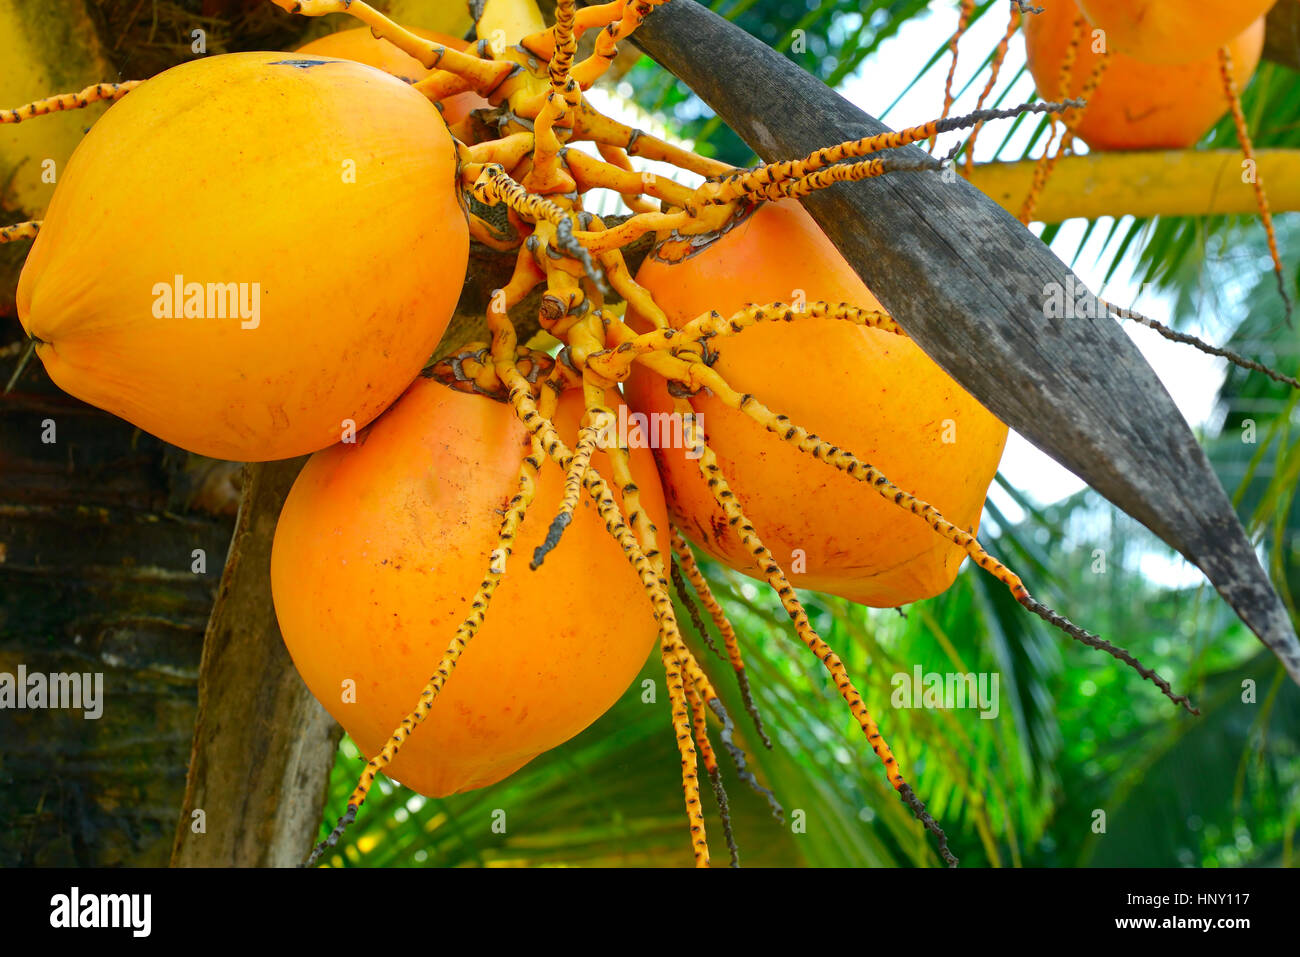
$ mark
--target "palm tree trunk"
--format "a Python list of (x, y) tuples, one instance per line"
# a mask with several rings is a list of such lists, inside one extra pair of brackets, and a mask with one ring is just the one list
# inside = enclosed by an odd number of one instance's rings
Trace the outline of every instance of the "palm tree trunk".
[(293, 866), (304, 860), (319, 825), (340, 728), (312, 696), (296, 672), (278, 630), (270, 590), (270, 557), (275, 525), (284, 500), (305, 458), (245, 466), (243, 499), (217, 599), (207, 630), (199, 679), (199, 702), (187, 787), (171, 862), (175, 866)]
[[(204, 483), (213, 472), (124, 422), (58, 392), (35, 361), (0, 405), (0, 673), (102, 675), (102, 716), (87, 720), (81, 710), (0, 710), (0, 865), (166, 865), (184, 786), (184, 769), (195, 716), (196, 688), (204, 628), (212, 603), (218, 573), (194, 573), (198, 554), (219, 565), (230, 538), (232, 515), (221, 513), (220, 484)], [(5, 323), (6, 348), (0, 350), (0, 379), (7, 380), (25, 347), (16, 324)]]

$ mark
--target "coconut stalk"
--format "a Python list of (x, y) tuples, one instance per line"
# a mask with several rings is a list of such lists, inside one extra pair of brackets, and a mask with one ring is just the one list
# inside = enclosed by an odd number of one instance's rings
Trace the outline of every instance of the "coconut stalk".
[[(1228, 215), (1258, 215), (1257, 199), (1252, 184), (1244, 180), (1241, 150), (1150, 151), (1099, 152), (1061, 157), (1043, 190), (1034, 211), (1034, 221), (1053, 223), (1072, 218)], [(984, 163), (973, 167), (968, 181), (1014, 215), (1018, 214), (1031, 187), (1038, 159)], [(1270, 207), (1274, 213), (1300, 210), (1300, 149), (1262, 149), (1255, 152), (1259, 175), (1268, 185)]]

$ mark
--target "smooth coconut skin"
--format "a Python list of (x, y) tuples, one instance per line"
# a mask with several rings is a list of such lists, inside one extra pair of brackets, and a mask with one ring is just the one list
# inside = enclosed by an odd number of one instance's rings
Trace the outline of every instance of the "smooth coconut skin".
[[(760, 323), (735, 336), (719, 337), (708, 344), (719, 355), (713, 367), (736, 391), (752, 393), (769, 408), (880, 469), (897, 485), (929, 502), (959, 527), (977, 529), (985, 497), (1005, 444), (1008, 429), (980, 405), (907, 338), (834, 320)], [(837, 594), (871, 606), (895, 606), (938, 594), (951, 584), (966, 554), (922, 521), (879, 495), (874, 489), (793, 448), (743, 414), (702, 393), (690, 399), (723, 471), (756, 530), (796, 586)], [(677, 266), (647, 259), (637, 275), (677, 328), (712, 308), (727, 316), (753, 302), (805, 300), (847, 301), (867, 310), (883, 308), (797, 201), (765, 206), (705, 251)], [(671, 513), (685, 535), (717, 559), (755, 578), (763, 578), (713, 499), (695, 461), (679, 448), (660, 448), (655, 450)], [(637, 366), (625, 387), (630, 405), (649, 415), (673, 410), (664, 380)], [(638, 329), (649, 328), (642, 316), (629, 316)], [(942, 441), (949, 421), (956, 442)], [(797, 548), (803, 553), (806, 571), (795, 561)]]
[[(444, 331), (460, 292), (468, 255), (468, 227), (456, 193), (454, 144), (435, 106), (404, 82), (361, 64), (280, 53), (246, 53), (210, 57), (175, 67), (150, 80), (106, 111), (68, 162), (21, 276), (17, 296), (19, 316), (50, 376), (62, 389), (190, 452), (250, 462), (290, 457), (330, 445), (384, 411), (421, 369)], [(182, 302), (168, 318), (160, 291), (179, 275), (185, 283), (244, 283), (250, 303), (258, 283), (260, 315), (246, 321), (202, 310), (208, 318), (185, 318)]]
[[(1120, 52), (1110, 52), (1110, 63), (1080, 116), (1066, 117), (1073, 131), (1092, 148), (1107, 150), (1144, 149), (1184, 149), (1194, 144), (1231, 108), (1222, 83), (1217, 51), (1195, 61), (1175, 64), (1146, 63)], [(1024, 30), (1028, 63), (1040, 95), (1052, 101), (1080, 95), (1101, 55), (1092, 51), (1091, 27), (1086, 27), (1073, 67), (1068, 93), (1060, 88), (1060, 71), (1079, 11), (1073, 0), (1052, 0), (1040, 14), (1026, 15)], [(1239, 91), (1245, 87), (1258, 65), (1264, 41), (1264, 19), (1259, 17), (1227, 44), (1232, 57), (1234, 82)]]
[[(375, 37), (367, 26), (340, 31), (323, 36), (300, 47), (297, 52), (310, 55), (352, 60), (384, 71), (409, 83), (416, 83), (434, 71), (390, 42)], [(491, 106), (487, 100), (472, 91), (451, 96), (439, 101), (445, 121), (450, 125), (461, 122), (472, 110)], [(471, 45), (464, 41), (439, 32), (416, 27), (407, 27), (409, 31), (423, 38), (460, 51), (466, 50)]]
[[(1078, 6), (1094, 26), (1104, 30), (1109, 48), (1150, 63), (1186, 63), (1213, 56), (1218, 48), (1231, 41), (1255, 21), (1271, 9), (1276, 0), (1078, 0)], [(1048, 0), (1054, 5), (1062, 0)]]
[[(508, 405), (421, 378), (353, 444), (340, 444), (313, 455), (294, 485), (276, 527), (271, 572), (275, 609), (286, 644), (305, 684), (369, 756), (375, 754), (409, 711), (467, 613), (496, 544), (503, 510), (516, 492), (519, 467), (528, 447), (526, 431)], [(427, 718), (411, 735), (386, 773), (424, 795), (443, 796), (492, 784), (586, 728), (618, 699), (642, 667), (658, 633), (651, 605), (632, 566), (607, 532), (586, 492), (561, 543), (535, 572), (527, 565), (560, 505), (564, 474), (547, 460), (508, 566), (479, 632), (469, 643)], [(632, 469), (645, 508), (663, 536), (667, 536), (666, 510), (650, 451), (632, 450)], [(580, 394), (573, 390), (561, 398), (555, 425), (572, 448), (582, 411)], [(605, 477), (613, 474), (604, 452), (592, 461)], [(343, 701), (344, 681), (355, 681), (356, 703)]]

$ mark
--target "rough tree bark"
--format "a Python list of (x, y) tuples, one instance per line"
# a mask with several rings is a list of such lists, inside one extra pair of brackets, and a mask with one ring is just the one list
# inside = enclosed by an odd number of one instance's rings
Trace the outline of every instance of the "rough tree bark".
[(1300, 0), (1278, 0), (1267, 14), (1265, 41), (1263, 57), (1295, 70), (1300, 70)]
[[(217, 464), (184, 455), (110, 415), (62, 394), (35, 363), (0, 405), (0, 672), (102, 674), (102, 717), (87, 721), (79, 710), (0, 710), (0, 866), (165, 866), (178, 816), (195, 713), (196, 685), (204, 629), (234, 519), (223, 503), (232, 500)], [(17, 325), (6, 322), (0, 352), (0, 383), (7, 381), (24, 348)], [(193, 572), (196, 548), (209, 557), (211, 573)]]
[(175, 866), (295, 866), (301, 862), (314, 841), (326, 798), (329, 773), (340, 733), (338, 726), (312, 696), (295, 671), (278, 629), (270, 588), (270, 553), (279, 510), (306, 458), (245, 466), (243, 496), (216, 603), (205, 634), (199, 681), (199, 702), (185, 797), (171, 862)]
[[(1300, 682), (1300, 642), (1230, 503), (1189, 427), (1139, 351), (1113, 320), (1046, 317), (1045, 301), (1052, 290), (1065, 290), (1071, 301), (1084, 286), (1048, 248), (995, 203), (965, 181), (919, 171), (845, 184), (812, 195), (803, 203), (897, 321), (932, 358), (1000, 418), (1144, 524), (1202, 569), (1223, 597)], [(887, 128), (778, 53), (692, 0), (674, 0), (654, 11), (633, 38), (647, 52), (685, 82), (766, 161), (790, 159), (823, 145), (880, 133)], [(905, 151), (920, 159), (923, 151), (909, 146)]]

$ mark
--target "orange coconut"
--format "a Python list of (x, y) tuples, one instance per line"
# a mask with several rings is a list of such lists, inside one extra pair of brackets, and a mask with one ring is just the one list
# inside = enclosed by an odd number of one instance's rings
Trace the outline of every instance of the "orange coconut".
[[(1075, 134), (1095, 149), (1184, 149), (1196, 143), (1229, 109), (1216, 52), (1192, 62), (1173, 64), (1149, 64), (1120, 52), (1111, 52), (1108, 66), (1081, 115), (1074, 114), (1069, 121)], [(1091, 26), (1086, 28), (1077, 52), (1068, 91), (1061, 89), (1060, 71), (1079, 11), (1073, 0), (1053, 0), (1043, 3), (1044, 13), (1026, 16), (1024, 32), (1029, 66), (1040, 94), (1051, 101), (1080, 95), (1102, 53), (1095, 52)], [(1259, 61), (1264, 37), (1264, 18), (1257, 19), (1227, 44), (1232, 56), (1234, 81), (1239, 91), (1248, 83)]]
[[(825, 319), (756, 325), (738, 335), (714, 339), (708, 346), (719, 354), (713, 366), (728, 383), (832, 443), (879, 467), (894, 483), (931, 503), (961, 528), (977, 529), (988, 486), (996, 471), (1008, 430), (905, 337)], [(966, 554), (870, 487), (802, 453), (747, 417), (703, 392), (690, 399), (719, 463), (755, 528), (796, 585), (841, 595), (871, 606), (895, 606), (937, 594), (949, 586)], [(797, 201), (765, 206), (705, 251), (677, 266), (647, 260), (637, 274), (676, 327), (713, 308), (726, 316), (752, 302), (807, 300), (845, 301), (869, 310), (882, 307)], [(697, 462), (678, 447), (655, 450), (671, 514), (687, 536), (715, 558), (754, 577), (762, 577), (700, 476)], [(637, 366), (625, 387), (630, 405), (648, 416), (672, 411), (672, 404), (663, 380)], [(646, 321), (633, 313), (629, 321), (643, 329)]]
[(19, 315), (52, 379), (66, 391), (192, 452), (234, 460), (275, 460), (321, 449), (370, 421), (396, 398), (426, 362), (447, 324), (461, 291), (468, 252), (468, 225), (458, 200), (452, 140), (434, 105), (402, 81), (353, 62), (246, 52), (191, 61), (151, 79), (111, 108), (85, 138), (62, 173), (42, 229), (22, 271), (17, 298)]
[[(459, 393), (435, 381), (421, 379), (353, 444), (340, 444), (316, 454), (303, 469), (282, 510), (274, 542), (271, 573), (276, 612), (287, 647), (306, 685), (368, 755), (376, 753), (411, 708), (464, 617), (496, 547), (503, 509), (516, 493), (520, 463), (528, 448), (525, 430), (509, 406), (481, 396)], [(634, 572), (585, 494), (562, 541), (536, 572), (527, 563), (560, 505), (564, 474), (548, 460), (541, 471), (535, 499), (513, 548), (513, 555), (477, 636), (471, 640), (427, 718), (405, 744), (387, 773), (426, 796), (440, 796), (492, 784), (586, 728), (618, 699), (643, 665), (657, 635), (651, 605)], [(650, 452), (632, 450), (632, 469), (646, 510), (666, 536), (666, 510)], [(583, 408), (575, 390), (562, 397), (555, 422), (562, 436), (574, 443)], [(593, 459), (604, 476), (613, 474), (604, 452)]]
[(1079, 7), (1094, 27), (1104, 30), (1108, 48), (1150, 63), (1186, 63), (1214, 55), (1218, 48), (1230, 42), (1255, 21), (1269, 11), (1276, 0), (1078, 0)]
[[(297, 52), (316, 56), (348, 59), (380, 69), (410, 83), (414, 83), (428, 76), (432, 71), (416, 59), (389, 42), (375, 37), (368, 27), (340, 31), (323, 36), (300, 47)], [(487, 100), (472, 91), (449, 96), (440, 101), (445, 121), (450, 125), (460, 122), (473, 110), (490, 106)], [(462, 51), (471, 45), (450, 35), (417, 27), (407, 27), (410, 31), (425, 39)]]

